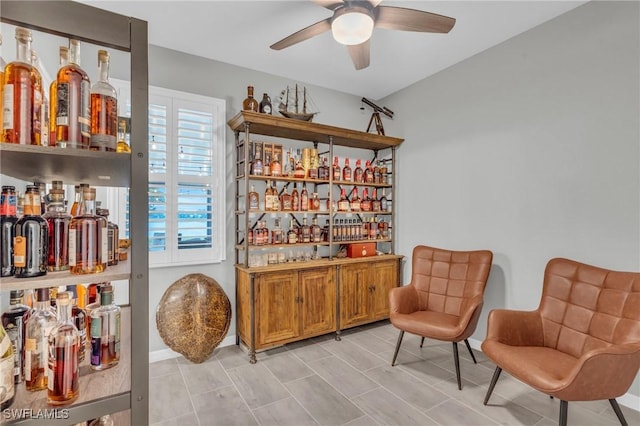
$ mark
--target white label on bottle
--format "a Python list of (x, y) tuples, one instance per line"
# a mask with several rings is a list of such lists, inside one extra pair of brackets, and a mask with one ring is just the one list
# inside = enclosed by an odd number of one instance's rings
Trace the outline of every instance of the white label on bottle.
[(0, 360), (0, 404), (13, 398), (15, 390), (13, 372), (14, 360), (13, 356), (11, 356)]
[(69, 83), (58, 83), (56, 90), (57, 95), (56, 118), (56, 125), (69, 126)]
[[(24, 369), (24, 376), (26, 381), (31, 381), (31, 361), (32, 355), (31, 350), (25, 350)], [(30, 342), (28, 341), (34, 339), (26, 339), (26, 342)]]
[(2, 124), (4, 129), (13, 129), (14, 101), (13, 94), (13, 84), (7, 84), (4, 86), (3, 101), (3, 122)]
[(69, 229), (68, 245), (68, 249), (69, 265), (70, 267), (75, 266), (76, 266), (77, 261), (76, 260), (76, 235), (77, 231), (74, 229)]
[(101, 258), (100, 262), (103, 263), (107, 263), (108, 259), (108, 228), (106, 225), (101, 231)]

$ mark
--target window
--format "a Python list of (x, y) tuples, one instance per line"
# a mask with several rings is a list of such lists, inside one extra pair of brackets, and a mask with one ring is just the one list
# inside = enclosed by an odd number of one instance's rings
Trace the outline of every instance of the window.
[[(225, 252), (224, 247), (225, 226), (224, 209), (225, 196), (224, 189), (225, 104), (222, 100), (150, 86), (149, 91), (149, 186), (148, 238), (150, 266), (166, 266), (218, 262), (224, 259)], [(121, 194), (119, 204), (128, 206), (125, 196)], [(120, 115), (128, 115), (121, 109)]]

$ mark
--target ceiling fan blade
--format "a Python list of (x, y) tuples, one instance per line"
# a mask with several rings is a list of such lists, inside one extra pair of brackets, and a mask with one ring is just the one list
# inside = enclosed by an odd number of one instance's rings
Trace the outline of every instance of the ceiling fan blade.
[(368, 0), (372, 7), (377, 7), (382, 1), (383, 0)]
[(294, 33), (271, 45), (270, 48), (274, 50), (281, 50), (308, 39), (321, 34), (331, 29), (331, 23), (330, 25), (331, 18), (327, 18), (327, 19), (320, 21)]
[(454, 18), (423, 11), (412, 9), (388, 6), (378, 6), (374, 11), (376, 18), (375, 26), (378, 28), (396, 30), (441, 33), (448, 33), (453, 27), (456, 21)]
[(330, 10), (334, 10), (338, 7), (344, 5), (344, 2), (341, 0), (313, 0), (313, 2), (317, 4)]
[(358, 45), (348, 45), (347, 48), (353, 62), (356, 70), (360, 70), (368, 67), (370, 63), (370, 39)]

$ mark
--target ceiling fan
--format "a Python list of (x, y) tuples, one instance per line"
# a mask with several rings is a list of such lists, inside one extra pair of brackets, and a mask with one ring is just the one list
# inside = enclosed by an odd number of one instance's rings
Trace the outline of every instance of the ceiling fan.
[(380, 6), (381, 0), (312, 0), (317, 4), (333, 11), (332, 16), (309, 26), (288, 36), (270, 46), (273, 50), (280, 50), (331, 30), (335, 40), (342, 44), (346, 45), (356, 70), (364, 69), (370, 65), (370, 39), (374, 27), (385, 29), (420, 32), (447, 33), (453, 28), (455, 22), (453, 18), (419, 10), (389, 6)]

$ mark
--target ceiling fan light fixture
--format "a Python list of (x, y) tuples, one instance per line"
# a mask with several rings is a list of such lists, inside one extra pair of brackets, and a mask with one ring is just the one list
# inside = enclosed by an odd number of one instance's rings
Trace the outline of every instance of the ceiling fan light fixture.
[(366, 41), (371, 37), (374, 25), (374, 20), (372, 14), (367, 8), (361, 7), (345, 7), (335, 11), (331, 24), (331, 28), (334, 39), (338, 42), (345, 45), (357, 45)]

